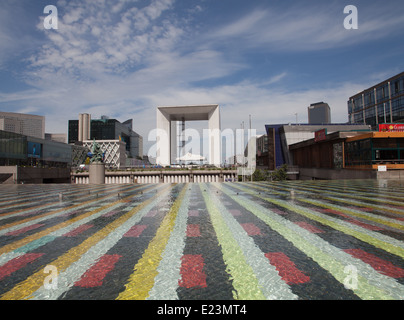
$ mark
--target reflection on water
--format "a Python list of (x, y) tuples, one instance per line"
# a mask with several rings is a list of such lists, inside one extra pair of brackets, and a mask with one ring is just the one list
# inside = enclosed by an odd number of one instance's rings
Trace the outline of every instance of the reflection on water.
[(256, 299), (404, 299), (404, 181), (344, 180), (339, 181), (290, 181), (282, 182), (128, 185), (24, 185), (0, 186), (0, 297), (4, 299)]

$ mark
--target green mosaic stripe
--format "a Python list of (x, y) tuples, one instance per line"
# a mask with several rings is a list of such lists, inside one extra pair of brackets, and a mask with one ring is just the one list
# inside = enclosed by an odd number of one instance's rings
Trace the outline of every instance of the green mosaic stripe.
[(227, 209), (220, 200), (215, 193), (205, 186), (204, 187), (208, 192), (208, 196), (212, 198), (224, 221), (231, 232), (233, 237), (236, 241), (248, 263), (251, 266), (260, 286), (261, 290), (267, 299), (276, 300), (289, 300), (298, 298), (291, 290), (291, 289), (282, 279), (275, 266), (271, 265), (265, 255), (256, 245), (253, 238), (249, 236), (239, 223)]
[[(351, 265), (357, 266), (359, 271), (357, 288), (352, 291), (362, 299), (371, 300), (375, 299), (380, 300), (403, 299), (402, 286), (397, 286), (397, 282), (388, 277), (378, 273), (368, 265), (354, 258), (315, 235), (265, 208), (242, 196), (236, 195), (228, 189), (218, 185), (225, 194), (248, 210), (289, 241), (297, 248), (311, 258), (323, 268), (332, 274), (339, 282), (343, 283), (347, 280), (347, 275), (344, 271), (346, 266)], [(236, 186), (239, 189), (249, 193), (249, 190)], [(388, 288), (391, 290), (384, 290)]]
[(233, 294), (234, 299), (245, 300), (265, 300), (266, 298), (262, 292), (260, 286), (251, 266), (249, 265), (238, 244), (232, 235), (231, 231), (226, 224), (219, 210), (213, 201), (200, 185), (207, 208), (215, 231), (222, 250), (224, 262), (227, 266), (227, 271), (231, 276), (233, 286), (235, 290)]

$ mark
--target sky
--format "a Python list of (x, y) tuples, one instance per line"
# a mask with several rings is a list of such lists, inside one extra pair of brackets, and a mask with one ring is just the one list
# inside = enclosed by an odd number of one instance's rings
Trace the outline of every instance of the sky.
[[(0, 0), (0, 111), (35, 114), (46, 116), (46, 133), (67, 133), (68, 119), (78, 119), (78, 113), (90, 113), (93, 119), (104, 115), (123, 121), (133, 119), (134, 130), (143, 136), (145, 153), (152, 142), (148, 142), (149, 133), (156, 127), (156, 107), (161, 106), (219, 104), (221, 109), (221, 128), (240, 128), (243, 120), (246, 128), (251, 114), (252, 127), (259, 133), (265, 133), (265, 124), (307, 122), (307, 108), (310, 104), (323, 101), (330, 105), (332, 122), (347, 123), (347, 100), (353, 95), (404, 70), (404, 2), (400, 0), (329, 0), (118, 0)], [(352, 12), (344, 13), (344, 8), (349, 5), (357, 7), (358, 29), (345, 29), (344, 20), (351, 24)], [(57, 7), (57, 29), (45, 28), (53, 23), (44, 9), (48, 4)]]

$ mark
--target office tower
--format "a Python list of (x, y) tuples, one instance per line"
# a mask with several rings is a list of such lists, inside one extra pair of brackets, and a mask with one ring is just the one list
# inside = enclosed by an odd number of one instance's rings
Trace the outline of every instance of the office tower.
[(45, 117), (36, 115), (16, 113), (4, 112), (0, 112), (0, 130), (17, 133), (28, 136), (33, 137), (44, 139), (45, 135)]
[(308, 108), (308, 123), (311, 124), (327, 124), (331, 123), (331, 119), (330, 108), (328, 104), (323, 102), (319, 102), (317, 103), (311, 104)]
[(91, 124), (91, 115), (87, 114), (79, 114), (78, 129), (78, 141), (84, 141), (89, 140), (90, 136)]
[(404, 72), (403, 72), (369, 88), (350, 97), (347, 103), (348, 107), (349, 123), (366, 124), (371, 125), (373, 129), (377, 128), (378, 124), (389, 123), (395, 123), (404, 122)]
[(69, 120), (68, 137), (68, 143), (73, 144), (79, 141), (83, 142), (95, 139), (96, 140), (120, 140), (126, 143), (126, 151), (129, 156), (135, 158), (143, 158), (143, 137), (132, 130), (133, 122), (131, 119), (122, 123), (115, 119), (110, 119), (104, 115), (99, 119), (91, 119), (91, 115), (80, 115), (78, 120)]

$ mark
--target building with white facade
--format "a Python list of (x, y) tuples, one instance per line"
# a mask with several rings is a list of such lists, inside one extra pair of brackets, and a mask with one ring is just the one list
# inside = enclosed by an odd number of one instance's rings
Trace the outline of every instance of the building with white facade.
[[(208, 163), (217, 166), (221, 166), (221, 137), (220, 110), (219, 105), (195, 105), (193, 106), (179, 106), (157, 107), (157, 142), (156, 163), (165, 166), (176, 163), (176, 159), (181, 156), (181, 151), (178, 147), (179, 142), (184, 148), (185, 140), (178, 142), (177, 122), (182, 122), (182, 134), (185, 129), (185, 122), (190, 121), (209, 121), (208, 131), (209, 151)], [(183, 136), (180, 131), (180, 136)]]
[[(119, 168), (126, 165), (126, 143), (122, 141), (118, 140), (99, 140), (95, 141), (100, 145), (101, 150), (105, 153), (104, 158), (104, 162), (107, 167)], [(83, 147), (87, 147), (91, 152), (94, 141), (88, 140), (83, 142)]]
[(120, 140), (125, 142), (127, 156), (129, 157), (141, 159), (143, 158), (143, 138), (133, 130), (133, 120), (130, 119), (122, 123), (115, 119), (111, 119), (107, 116), (103, 116), (99, 119), (92, 119), (90, 114), (79, 114), (79, 120), (69, 120), (68, 139), (68, 144), (74, 144), (78, 142), (83, 142), (89, 140), (94, 140), (98, 141), (107, 140)]

